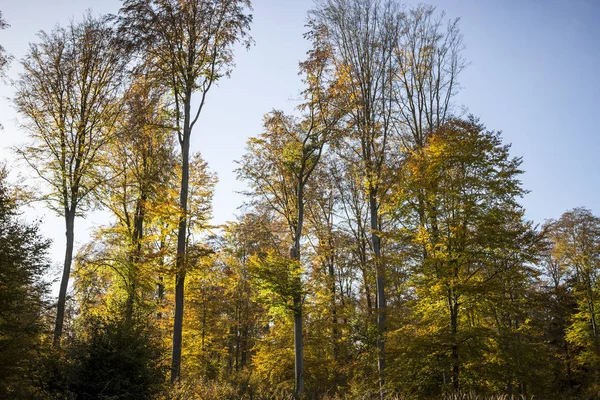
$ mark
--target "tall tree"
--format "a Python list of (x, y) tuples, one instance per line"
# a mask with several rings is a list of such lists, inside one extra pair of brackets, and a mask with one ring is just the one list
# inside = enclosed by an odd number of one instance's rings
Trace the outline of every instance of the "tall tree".
[(42, 280), (51, 265), (47, 255), (51, 241), (41, 238), (37, 224), (27, 224), (19, 217), (19, 205), (14, 191), (7, 183), (7, 170), (0, 165), (0, 379), (0, 397), (5, 398), (33, 398), (38, 395), (40, 388), (36, 386), (35, 360), (42, 346), (41, 335), (43, 331), (43, 320), (48, 306), (46, 298), (49, 285)]
[(241, 216), (236, 222), (227, 224), (223, 240), (223, 246), (220, 253), (222, 261), (225, 265), (229, 283), (227, 291), (231, 299), (229, 308), (232, 309), (229, 347), (230, 365), (232, 372), (240, 372), (250, 364), (254, 346), (258, 333), (263, 330), (259, 318), (262, 308), (256, 301), (256, 289), (251, 283), (249, 265), (251, 257), (260, 252), (266, 252), (271, 246), (272, 233), (268, 227), (264, 216), (248, 213)]
[[(252, 18), (247, 12), (250, 7), (250, 0), (124, 0), (121, 12), (121, 30), (130, 35), (131, 43), (142, 51), (148, 70), (173, 94), (175, 128), (181, 148), (181, 183), (179, 205), (182, 211), (179, 223), (176, 266), (177, 273), (171, 380), (175, 382), (180, 377), (186, 257), (190, 147), (191, 134), (205, 104), (207, 94), (215, 82), (221, 78), (229, 75), (233, 66), (233, 49), (235, 44), (246, 37)], [(192, 107), (192, 99), (197, 92), (199, 99), (194, 111)], [(248, 47), (252, 40), (248, 38), (244, 42)]]
[(22, 61), (24, 70), (16, 84), (15, 105), (33, 142), (15, 150), (49, 186), (44, 198), (52, 210), (64, 217), (66, 228), (66, 247), (54, 335), (54, 345), (59, 346), (63, 327), (65, 304), (73, 253), (75, 217), (85, 212), (92, 199), (91, 195), (105, 178), (97, 169), (103, 149), (113, 136), (115, 124), (120, 111), (118, 100), (122, 88), (123, 76), (127, 59), (117, 44), (114, 30), (105, 19), (97, 19), (88, 14), (81, 23), (72, 22), (67, 28), (57, 27), (51, 33), (39, 32), (39, 44), (31, 44), (28, 53)]
[(348, 129), (353, 135), (349, 142), (353, 151), (358, 154), (365, 179), (364, 188), (369, 204), (370, 236), (376, 273), (378, 321), (379, 337), (377, 342), (380, 386), (384, 385), (385, 353), (384, 338), (386, 314), (385, 281), (385, 268), (381, 256), (381, 231), (380, 204), (383, 192), (382, 183), (382, 176), (388, 157), (390, 138), (393, 132), (393, 114), (394, 108), (392, 100), (393, 58), (400, 27), (399, 22), (400, 15), (396, 3), (389, 1), (351, 0), (324, 0), (316, 2), (317, 8), (311, 11), (310, 16), (314, 25), (323, 27), (327, 40), (335, 53), (331, 59), (339, 74), (346, 77), (347, 83), (343, 90), (348, 115), (347, 120)]
[[(319, 162), (325, 145), (331, 134), (331, 125), (322, 125), (318, 118), (309, 118), (298, 121), (278, 111), (266, 115), (265, 124), (265, 132), (258, 138), (249, 139), (248, 152), (244, 155), (238, 173), (241, 178), (248, 180), (253, 190), (253, 194), (279, 214), (287, 222), (291, 242), (289, 258), (295, 268), (299, 268), (301, 261), (301, 243), (305, 218), (306, 191), (312, 174)], [(294, 274), (293, 307), (294, 327), (295, 371), (295, 394), (300, 397), (304, 390), (304, 381), (302, 311), (302, 279), (300, 274)]]
[(598, 382), (600, 355), (600, 332), (598, 312), (600, 305), (600, 218), (592, 214), (590, 210), (583, 208), (576, 208), (566, 212), (557, 220), (549, 220), (546, 225), (552, 245), (551, 254), (553, 263), (558, 273), (562, 272), (566, 273), (568, 285), (577, 304), (577, 308), (573, 314), (571, 323), (566, 330), (566, 339), (573, 347), (581, 349), (575, 357), (578, 364), (590, 369), (590, 379), (594, 382)]
[(400, 169), (400, 160), (392, 160), (393, 148), (423, 148), (425, 137), (451, 117), (451, 99), (458, 89), (456, 78), (464, 66), (460, 53), (462, 46), (456, 20), (450, 22), (444, 32), (444, 14), (437, 16), (433, 7), (420, 5), (404, 13), (395, 0), (318, 0), (309, 15), (313, 24), (324, 27), (327, 38), (334, 50), (333, 63), (336, 70), (347, 78), (348, 84), (344, 93), (347, 112), (349, 153), (359, 161), (364, 175), (362, 180), (369, 210), (369, 223), (372, 258), (375, 265), (379, 336), (378, 343), (379, 352), (378, 361), (380, 383), (383, 388), (385, 363), (386, 304), (385, 281), (388, 268), (382, 256), (383, 209), (387, 191), (386, 172)]
[(434, 6), (420, 5), (409, 10), (402, 19), (402, 30), (397, 40), (394, 58), (393, 98), (397, 105), (397, 123), (395, 127), (403, 137), (405, 146), (418, 149), (424, 147), (426, 138), (453, 116), (453, 106), (452, 99), (459, 89), (458, 77), (467, 64), (461, 54), (463, 43), (458, 24), (459, 18), (445, 22), (445, 12), (437, 13)]
[[(340, 110), (335, 101), (341, 80), (328, 67), (331, 54), (331, 46), (324, 40), (322, 28), (314, 26), (306, 36), (313, 44), (306, 60), (300, 63), (300, 70), (304, 77), (305, 89), (303, 93), (304, 102), (297, 107), (306, 114), (300, 119), (285, 115), (280, 111), (273, 111), (265, 116), (265, 132), (257, 138), (251, 138), (248, 143), (248, 152), (243, 158), (238, 173), (240, 177), (249, 181), (253, 190), (252, 194), (260, 199), (287, 222), (292, 243), (289, 256), (293, 270), (301, 267), (301, 244), (305, 219), (305, 210), (307, 190), (312, 176), (320, 162), (325, 146), (336, 138), (337, 124), (341, 115)], [(303, 294), (301, 273), (293, 273), (293, 295), (295, 374), (295, 396), (302, 396), (304, 391), (304, 360), (302, 298)]]
[[(468, 120), (451, 120), (430, 135), (423, 149), (411, 152), (398, 182), (396, 213), (402, 221), (398, 230), (400, 234), (407, 235), (415, 247), (413, 254), (411, 284), (416, 296), (414, 311), (419, 312), (424, 324), (431, 327), (430, 340), (438, 346), (448, 346), (439, 353), (447, 360), (443, 365), (444, 375), (449, 376), (454, 390), (460, 387), (459, 377), (466, 360), (478, 354), (467, 355), (468, 348), (475, 349), (482, 347), (474, 344), (483, 337), (478, 324), (469, 323), (469, 316), (462, 313), (480, 312), (482, 303), (476, 296), (492, 297), (494, 292), (512, 279), (522, 280), (528, 273), (523, 264), (533, 261), (535, 237), (530, 225), (523, 221), (523, 211), (517, 201), (524, 193), (519, 180), (521, 159), (509, 157), (509, 146), (503, 145), (498, 133), (486, 131), (483, 126), (472, 118)], [(415, 199), (424, 191), (428, 206), (423, 211)], [(518, 291), (519, 283), (512, 282), (511, 290)], [(423, 214), (426, 222), (421, 222)], [(438, 320), (443, 315), (445, 320)]]
[(164, 93), (145, 78), (139, 77), (132, 82), (122, 100), (123, 108), (116, 128), (117, 140), (107, 146), (105, 168), (113, 178), (99, 188), (99, 201), (115, 218), (113, 225), (100, 228), (96, 233), (96, 239), (86, 245), (80, 253), (76, 273), (81, 280), (87, 272), (103, 270), (102, 265), (117, 272), (121, 279), (115, 282), (110, 282), (112, 291), (124, 289), (126, 295), (122, 302), (125, 321), (131, 321), (134, 314), (134, 306), (143, 304), (141, 294), (144, 290), (148, 292), (158, 277), (149, 272), (161, 252), (153, 246), (152, 233), (152, 215), (162, 203), (168, 203), (167, 194), (175, 189), (177, 157), (174, 147), (175, 143), (170, 129)]

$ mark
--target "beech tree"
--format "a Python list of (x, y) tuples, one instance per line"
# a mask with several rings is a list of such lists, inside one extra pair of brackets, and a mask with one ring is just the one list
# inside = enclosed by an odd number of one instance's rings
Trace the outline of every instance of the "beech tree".
[[(6, 69), (11, 58), (9, 54), (7, 54), (5, 49), (0, 43), (0, 77), (4, 76)], [(4, 20), (2, 15), (2, 11), (0, 11), (0, 31), (5, 29), (9, 27), (10, 25)]]
[[(460, 387), (459, 376), (467, 359), (481, 357), (472, 350), (482, 348), (476, 343), (487, 335), (481, 330), (490, 328), (472, 323), (462, 313), (482, 313), (482, 301), (470, 300), (475, 296), (493, 297), (497, 287), (511, 279), (523, 279), (528, 273), (524, 264), (534, 262), (536, 237), (530, 225), (523, 221), (523, 211), (517, 201), (524, 193), (518, 178), (522, 172), (519, 168), (521, 160), (509, 157), (508, 146), (502, 145), (499, 133), (486, 131), (482, 125), (472, 118), (468, 120), (451, 120), (430, 135), (423, 150), (410, 153), (396, 188), (396, 216), (402, 221), (397, 233), (408, 238), (416, 248), (412, 254), (416, 259), (404, 261), (411, 265), (411, 284), (416, 296), (414, 310), (419, 310), (424, 326), (430, 326), (432, 347), (448, 345), (441, 353), (441, 369), (456, 391)], [(421, 211), (417, 195), (424, 191), (427, 199), (426, 208)], [(511, 283), (515, 291), (520, 282)], [(423, 214), (426, 222), (420, 223)]]
[(426, 138), (447, 121), (453, 117), (453, 98), (459, 90), (458, 77), (467, 64), (461, 53), (464, 47), (458, 24), (459, 18), (446, 22), (444, 12), (438, 13), (435, 7), (430, 5), (420, 5), (407, 11), (402, 19), (402, 29), (396, 40), (393, 68), (393, 99), (397, 104), (395, 129), (400, 133), (406, 147), (419, 149), (425, 145)]
[(243, 158), (238, 173), (241, 178), (248, 180), (253, 190), (253, 195), (258, 197), (282, 217), (287, 223), (291, 240), (289, 257), (292, 269), (289, 294), (293, 302), (292, 308), (294, 319), (295, 381), (295, 394), (300, 395), (304, 392), (302, 309), (302, 283), (299, 271), (301, 260), (301, 244), (305, 217), (306, 191), (312, 174), (317, 166), (330, 131), (330, 127), (319, 126), (317, 121), (309, 119), (297, 122), (293, 117), (285, 116), (282, 112), (276, 111), (267, 115), (265, 121), (265, 132), (258, 138), (250, 139), (247, 153)]
[(29, 144), (16, 148), (17, 152), (47, 185), (47, 190), (43, 198), (50, 208), (65, 219), (66, 231), (66, 248), (59, 295), (53, 345), (59, 346), (62, 332), (66, 298), (73, 253), (75, 216), (82, 216), (92, 203), (92, 194), (107, 177), (99, 171), (102, 151), (114, 136), (115, 124), (120, 112), (119, 96), (121, 92), (127, 58), (117, 44), (114, 30), (104, 18), (97, 19), (88, 14), (81, 23), (72, 22), (67, 28), (57, 27), (51, 33), (39, 32), (39, 43), (31, 44), (28, 53), (22, 61), (24, 71), (16, 83), (15, 104), (31, 140)]
[(331, 48), (323, 38), (323, 31), (318, 27), (314, 26), (306, 36), (313, 44), (306, 60), (300, 63), (300, 68), (306, 87), (303, 93), (304, 101), (297, 107), (305, 113), (300, 119), (285, 115), (280, 111), (273, 111), (265, 117), (265, 131), (257, 138), (251, 138), (248, 142), (248, 152), (243, 158), (238, 173), (239, 177), (249, 181), (253, 190), (252, 194), (263, 201), (286, 221), (291, 239), (290, 254), (291, 280), (294, 322), (295, 382), (295, 396), (302, 396), (304, 389), (304, 353), (302, 319), (302, 305), (301, 244), (305, 219), (306, 192), (314, 172), (320, 163), (325, 146), (337, 137), (337, 126), (341, 113), (336, 101), (341, 79), (328, 68), (328, 63), (331, 56)]
[[(121, 31), (129, 37), (132, 48), (139, 47), (146, 67), (155, 78), (171, 92), (174, 100), (174, 126), (181, 148), (181, 181), (179, 205), (182, 211), (179, 223), (176, 268), (176, 290), (171, 381), (175, 382), (180, 377), (185, 278), (186, 274), (186, 248), (190, 147), (191, 134), (205, 105), (207, 95), (214, 83), (230, 74), (233, 66), (233, 48), (240, 40), (248, 47), (252, 40), (246, 36), (253, 17), (246, 12), (250, 7), (250, 0), (124, 0), (120, 13)], [(198, 94), (197, 102), (192, 109), (193, 94)]]
[[(116, 139), (105, 150), (105, 169), (113, 178), (98, 188), (98, 198), (104, 208), (116, 218), (113, 224), (100, 228), (96, 233), (97, 238), (83, 247), (79, 253), (76, 277), (81, 290), (86, 291), (86, 284), (81, 284), (87, 279), (98, 278), (97, 271), (111, 268), (121, 279), (106, 282), (112, 287), (103, 289), (108, 293), (121, 288), (126, 294), (122, 303), (125, 320), (130, 322), (134, 316), (134, 308), (145, 303), (143, 294), (153, 290), (158, 277), (148, 272), (161, 252), (152, 245), (152, 215), (174, 187), (172, 183), (177, 177), (175, 144), (170, 129), (164, 93), (141, 76), (132, 82), (122, 99), (123, 107), (116, 126)], [(88, 296), (83, 296), (82, 302), (86, 304)], [(102, 280), (98, 279), (95, 286), (100, 286)]]
[(319, 0), (309, 15), (312, 23), (323, 28), (326, 37), (333, 49), (332, 63), (334, 68), (345, 77), (348, 83), (342, 93), (347, 114), (347, 137), (344, 157), (358, 161), (369, 210), (368, 221), (372, 258), (375, 265), (379, 336), (378, 342), (379, 354), (378, 364), (381, 387), (384, 382), (385, 357), (386, 305), (385, 281), (388, 268), (382, 256), (382, 237), (385, 221), (382, 211), (388, 191), (387, 172), (395, 173), (401, 166), (394, 150), (424, 147), (425, 137), (452, 116), (451, 99), (458, 89), (457, 76), (464, 67), (464, 62), (460, 55), (462, 44), (456, 19), (444, 27), (444, 14), (437, 15), (432, 6), (417, 6), (405, 12), (396, 1), (338, 0)]
[(316, 26), (323, 26), (327, 40), (334, 52), (331, 58), (338, 73), (346, 78), (347, 83), (342, 91), (347, 113), (348, 140), (346, 141), (359, 156), (362, 171), (364, 175), (364, 187), (369, 205), (370, 236), (374, 263), (375, 263), (379, 336), (377, 341), (380, 387), (384, 385), (385, 353), (384, 338), (386, 314), (385, 279), (385, 269), (381, 255), (381, 224), (380, 205), (383, 193), (382, 174), (387, 161), (393, 126), (394, 105), (392, 99), (393, 59), (396, 42), (399, 32), (399, 13), (396, 3), (390, 1), (344, 0), (324, 0), (316, 2), (317, 8), (311, 11), (310, 18)]
[[(566, 212), (557, 220), (548, 220), (545, 226), (552, 244), (550, 261), (554, 266), (553, 271), (559, 275), (555, 278), (560, 286), (562, 274), (569, 291), (577, 305), (564, 332), (566, 341), (565, 346), (570, 345), (574, 350), (571, 356), (579, 367), (589, 369), (589, 374), (586, 378), (593, 382), (598, 382), (600, 353), (600, 333), (598, 311), (600, 304), (599, 286), (600, 282), (600, 218), (592, 214), (590, 210), (580, 207)], [(565, 353), (569, 348), (565, 347)]]

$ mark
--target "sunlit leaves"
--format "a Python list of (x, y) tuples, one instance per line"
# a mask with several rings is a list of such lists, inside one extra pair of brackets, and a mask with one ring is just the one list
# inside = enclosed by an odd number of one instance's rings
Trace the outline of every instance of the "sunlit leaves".
[(115, 137), (115, 125), (121, 109), (118, 99), (121, 95), (127, 58), (116, 42), (113, 29), (104, 19), (94, 19), (89, 13), (81, 23), (72, 23), (68, 28), (56, 27), (51, 33), (39, 32), (39, 43), (32, 44), (28, 53), (22, 61), (24, 70), (16, 84), (15, 104), (32, 141), (16, 150), (46, 184), (48, 205), (61, 216), (67, 208), (71, 212), (82, 212), (92, 199), (90, 195), (106, 178), (98, 169), (105, 146)]
[(300, 278), (302, 273), (302, 269), (296, 260), (292, 260), (286, 257), (282, 257), (271, 250), (265, 257), (253, 256), (250, 260), (250, 272), (259, 291), (259, 295), (269, 304), (276, 307), (281, 307), (285, 309), (293, 310), (293, 298), (302, 294), (302, 290)]

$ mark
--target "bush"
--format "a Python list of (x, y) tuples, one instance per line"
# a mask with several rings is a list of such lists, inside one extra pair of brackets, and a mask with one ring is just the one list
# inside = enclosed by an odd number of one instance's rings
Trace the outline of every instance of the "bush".
[(164, 389), (166, 368), (163, 349), (156, 335), (149, 326), (142, 321), (132, 322), (94, 317), (85, 322), (84, 332), (71, 349), (73, 362), (70, 389), (79, 399), (106, 399), (110, 398), (129, 399), (154, 399)]

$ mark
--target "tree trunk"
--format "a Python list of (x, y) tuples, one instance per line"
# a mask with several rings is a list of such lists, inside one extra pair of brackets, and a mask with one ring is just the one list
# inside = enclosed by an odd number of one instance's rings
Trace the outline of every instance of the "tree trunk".
[(295, 359), (295, 394), (297, 398), (300, 398), (304, 392), (304, 375), (303, 352), (303, 341), (302, 318), (302, 312), (301, 295), (296, 295), (293, 300), (294, 304), (294, 337)]
[(242, 332), (242, 340), (241, 344), (242, 348), (241, 353), (241, 368), (244, 368), (247, 362), (248, 344), (249, 329), (247, 323), (245, 323), (244, 328)]
[[(296, 398), (302, 397), (304, 390), (304, 375), (303, 352), (303, 339), (302, 316), (301, 277), (297, 277), (295, 282), (296, 288), (296, 292), (293, 298), (294, 328), (294, 341), (295, 363), (295, 384), (294, 393)], [(297, 233), (295, 238), (294, 245), (291, 249), (290, 254), (290, 258), (296, 262), (300, 262), (299, 235)], [(296, 232), (300, 232), (301, 232), (301, 224), (299, 224), (300, 229), (296, 228)], [(298, 215), (303, 215), (300, 211)]]
[(459, 365), (458, 340), (457, 336), (458, 326), (458, 306), (457, 301), (452, 293), (451, 289), (449, 289), (450, 293), (449, 294), (450, 322), (450, 328), (452, 344), (451, 345), (452, 378), (452, 384), (454, 390), (458, 390), (459, 386), (459, 371), (460, 365)]
[[(296, 292), (293, 299), (294, 315), (294, 339), (295, 361), (295, 389), (294, 391), (296, 398), (301, 398), (304, 392), (304, 374), (303, 351), (302, 307), (302, 294), (301, 290), (302, 286), (301, 276), (296, 277)], [(303, 171), (298, 175), (301, 177), (298, 181), (297, 192), (297, 202), (298, 206), (297, 225), (295, 228), (294, 243), (290, 253), (291, 259), (300, 264), (300, 241), (302, 232), (304, 213), (304, 187), (302, 181)]]
[(68, 286), (72, 261), (74, 244), (74, 230), (75, 210), (73, 208), (69, 210), (65, 210), (66, 236), (66, 247), (63, 271), (59, 292), (57, 311), (54, 334), (53, 345), (56, 349), (59, 347), (62, 334), (66, 301), (66, 297)]
[[(157, 280), (156, 286), (157, 290), (157, 303), (159, 311), (157, 312), (156, 319), (162, 319), (162, 312), (160, 311), (162, 308), (165, 292), (164, 279), (164, 275), (158, 275)], [(160, 256), (159, 263), (159, 267), (163, 271), (165, 263), (164, 259), (164, 255)], [(161, 255), (165, 247), (165, 243), (164, 239), (161, 239), (160, 245), (160, 249)]]
[(512, 383), (513, 382), (509, 381), (507, 383), (507, 393), (508, 399), (512, 400), (513, 398), (513, 388)]
[(176, 263), (175, 309), (172, 348), (172, 358), (171, 381), (172, 384), (179, 380), (180, 376), (182, 343), (182, 330), (184, 306), (184, 293), (186, 269), (186, 260), (187, 208), (189, 177), (189, 156), (190, 136), (189, 123), (190, 107), (189, 102), (186, 102), (185, 109), (185, 117), (183, 139), (182, 144), (182, 169), (180, 199), (180, 211), (182, 214), (179, 222)]
[[(333, 348), (333, 354), (334, 362), (337, 364), (339, 356), (339, 347), (338, 343), (339, 339), (338, 323), (337, 318), (336, 291), (334, 261), (330, 260), (328, 264), (328, 271), (330, 282), (330, 290), (332, 298), (331, 303), (332, 334)], [(333, 246), (330, 244), (330, 250)]]
[(140, 258), (142, 248), (143, 228), (143, 224), (145, 216), (145, 203), (147, 196), (143, 191), (137, 201), (134, 219), (134, 228), (132, 234), (132, 250), (129, 258), (131, 263), (130, 268), (128, 294), (126, 304), (125, 317), (127, 322), (131, 322), (133, 318), (133, 311), (136, 297), (137, 277), (137, 269)]
[(378, 331), (377, 345), (378, 349), (378, 364), (380, 391), (380, 397), (383, 398), (383, 387), (385, 383), (384, 370), (385, 372), (385, 333), (386, 311), (385, 288), (384, 270), (381, 258), (381, 254), (378, 217), (378, 207), (375, 188), (370, 188), (369, 193), (370, 219), (371, 225), (371, 238), (373, 246), (374, 258), (376, 269), (377, 307), (378, 311), (377, 315)]

